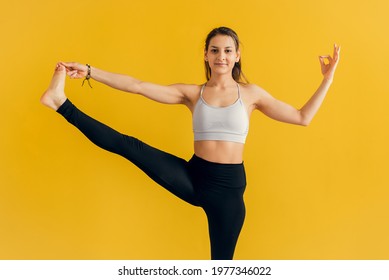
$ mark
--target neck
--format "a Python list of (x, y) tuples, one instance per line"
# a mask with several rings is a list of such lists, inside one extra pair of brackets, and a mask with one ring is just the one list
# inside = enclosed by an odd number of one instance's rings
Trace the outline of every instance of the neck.
[(225, 87), (236, 86), (237, 82), (233, 79), (231, 75), (228, 76), (228, 77), (225, 75), (214, 75), (208, 80), (207, 85), (207, 86), (220, 87)]

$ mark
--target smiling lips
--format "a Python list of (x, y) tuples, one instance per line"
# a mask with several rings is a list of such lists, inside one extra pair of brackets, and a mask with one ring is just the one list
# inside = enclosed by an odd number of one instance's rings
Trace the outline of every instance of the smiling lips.
[(227, 66), (227, 64), (225, 63), (215, 63), (216, 66)]

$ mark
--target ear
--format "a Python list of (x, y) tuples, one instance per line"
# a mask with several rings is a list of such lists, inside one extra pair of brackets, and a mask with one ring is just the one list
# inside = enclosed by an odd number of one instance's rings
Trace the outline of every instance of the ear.
[(207, 61), (208, 61), (207, 52), (208, 51), (204, 50), (204, 60)]
[(240, 61), (240, 57), (241, 55), (240, 50), (237, 51), (236, 62), (239, 62)]

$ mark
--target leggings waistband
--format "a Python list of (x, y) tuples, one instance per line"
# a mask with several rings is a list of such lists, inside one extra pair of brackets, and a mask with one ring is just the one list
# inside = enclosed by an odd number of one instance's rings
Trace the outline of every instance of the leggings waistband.
[(229, 166), (234, 167), (232, 166), (237, 166), (239, 167), (244, 166), (244, 163), (221, 163), (209, 161), (197, 156), (198, 155), (194, 154), (191, 159), (190, 161), (193, 161), (200, 164), (218, 166)]
[(201, 182), (200, 184), (204, 186), (217, 186), (229, 188), (244, 188), (246, 185), (246, 177), (244, 165), (243, 163), (235, 164), (229, 164), (211, 162), (203, 159), (195, 155), (193, 155), (189, 162), (191, 173), (194, 178), (195, 182)]

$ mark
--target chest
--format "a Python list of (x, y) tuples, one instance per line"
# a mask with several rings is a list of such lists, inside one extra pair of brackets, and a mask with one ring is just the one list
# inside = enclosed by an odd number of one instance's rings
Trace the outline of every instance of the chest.
[(197, 104), (195, 108), (193, 122), (195, 130), (200, 131), (226, 131), (235, 133), (242, 134), (246, 133), (248, 128), (248, 116), (243, 103), (241, 99), (235, 100), (234, 103), (224, 107), (213, 106), (207, 103), (200, 97)]

